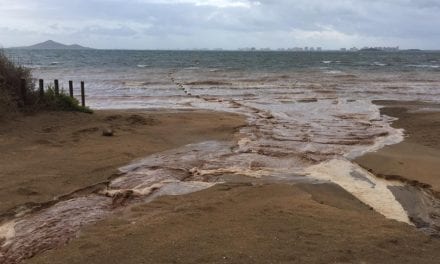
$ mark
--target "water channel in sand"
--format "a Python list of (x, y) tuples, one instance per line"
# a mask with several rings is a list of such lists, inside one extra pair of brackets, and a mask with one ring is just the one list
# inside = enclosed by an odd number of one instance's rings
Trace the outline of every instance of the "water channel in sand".
[(1, 263), (15, 263), (48, 249), (62, 245), (75, 236), (81, 227), (105, 218), (126, 205), (149, 201), (160, 195), (177, 195), (197, 191), (228, 180), (226, 176), (248, 177), (270, 181), (307, 181), (314, 183), (329, 181), (339, 185), (365, 203), (388, 218), (412, 224), (405, 209), (394, 195), (396, 189), (405, 188), (405, 184), (379, 179), (351, 162), (353, 158), (366, 152), (376, 150), (388, 144), (394, 144), (403, 140), (403, 131), (391, 128), (392, 118), (380, 115), (379, 107), (370, 102), (374, 99), (392, 97), (419, 99), (440, 98), (429, 82), (412, 81), (414, 85), (405, 84), (408, 88), (405, 92), (391, 88), (403, 84), (402, 78), (388, 76), (386, 80), (373, 86), (367, 84), (385, 77), (383, 75), (357, 76), (351, 74), (313, 73), (306, 75), (266, 73), (264, 77), (252, 74), (215, 72), (198, 69), (172, 70), (163, 75), (157, 73), (158, 82), (167, 82), (164, 96), (155, 96), (153, 91), (142, 91), (146, 97), (113, 95), (95, 94), (89, 99), (94, 108), (103, 108), (109, 105), (115, 108), (133, 108), (162, 107), (206, 109), (238, 113), (247, 116), (248, 125), (238, 132), (238, 142), (203, 142), (152, 155), (121, 168), (121, 175), (98, 192), (82, 196), (67, 197), (51, 206), (33, 213), (23, 213), (0, 226), (0, 235), (3, 239), (0, 254)]

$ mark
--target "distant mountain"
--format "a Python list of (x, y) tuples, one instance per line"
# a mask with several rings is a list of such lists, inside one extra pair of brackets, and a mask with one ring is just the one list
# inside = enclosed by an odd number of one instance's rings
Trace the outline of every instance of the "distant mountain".
[(54, 50), (81, 50), (92, 49), (90, 48), (81, 46), (77, 44), (67, 45), (50, 40), (44, 42), (29, 46), (21, 47), (16, 47), (12, 49), (25, 49)]

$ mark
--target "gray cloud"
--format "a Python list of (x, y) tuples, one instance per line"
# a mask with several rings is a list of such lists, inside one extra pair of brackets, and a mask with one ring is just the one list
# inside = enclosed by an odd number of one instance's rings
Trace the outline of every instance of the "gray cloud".
[[(329, 1), (321, 0), (126, 0), (86, 0), (68, 1), (42, 0), (38, 1), (28, 0), (0, 0), (0, 16), (2, 20), (0, 27), (0, 45), (7, 46), (30, 44), (50, 37), (60, 41), (72, 43), (77, 42), (86, 45), (104, 48), (180, 48), (213, 47), (235, 48), (243, 46), (272, 47), (313, 46), (321, 46), (329, 48), (370, 45), (398, 45), (409, 48), (414, 47), (438, 49), (440, 41), (440, 20), (438, 16), (440, 9), (440, 0), (336, 0)], [(19, 34), (25, 30), (28, 34)]]

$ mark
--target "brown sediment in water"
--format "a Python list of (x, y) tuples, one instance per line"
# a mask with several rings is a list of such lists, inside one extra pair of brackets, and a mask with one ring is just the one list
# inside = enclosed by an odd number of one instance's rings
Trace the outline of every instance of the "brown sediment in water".
[[(48, 112), (25, 116), (17, 116), (0, 124), (0, 215), (6, 218), (23, 211), (53, 203), (55, 196), (63, 200), (62, 196), (86, 188), (88, 193), (93, 192), (89, 187), (107, 183), (111, 175), (118, 173), (118, 168), (137, 158), (187, 144), (207, 140), (226, 140), (231, 138), (234, 131), (245, 124), (244, 118), (237, 115), (206, 111), (151, 111), (126, 110), (122, 111), (96, 111), (93, 115), (77, 113), (59, 112)], [(111, 128), (114, 132), (114, 137), (102, 137), (103, 128)]]

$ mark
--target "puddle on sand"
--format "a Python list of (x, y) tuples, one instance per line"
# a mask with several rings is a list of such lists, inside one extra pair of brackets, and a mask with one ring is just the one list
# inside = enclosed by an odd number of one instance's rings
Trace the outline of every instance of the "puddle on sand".
[(404, 185), (400, 186), (390, 186), (388, 187), (407, 212), (410, 220), (417, 228), (434, 237), (440, 238), (440, 197), (434, 194), (432, 190), (421, 188), (423, 187), (408, 185)]

